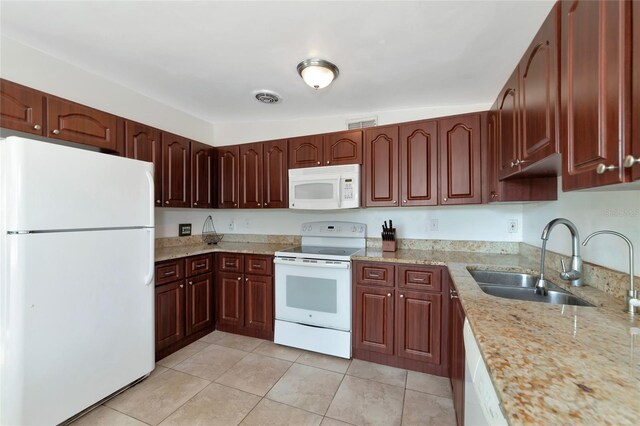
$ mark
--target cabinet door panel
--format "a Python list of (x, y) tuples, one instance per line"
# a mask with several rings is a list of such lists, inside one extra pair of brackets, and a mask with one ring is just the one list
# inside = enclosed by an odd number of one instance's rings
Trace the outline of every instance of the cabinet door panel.
[(186, 273), (187, 277), (190, 277), (206, 273), (211, 273), (213, 269), (212, 260), (213, 254), (205, 254), (202, 255), (190, 257), (186, 259)]
[(156, 343), (156, 351), (166, 347), (180, 340), (185, 337), (184, 320), (184, 281), (180, 280), (172, 283), (156, 287), (155, 291)]
[(126, 157), (154, 163), (154, 176), (155, 206), (158, 207), (162, 206), (162, 146), (161, 131), (152, 127), (131, 121), (127, 121), (125, 129), (125, 153)]
[(442, 294), (437, 294), (400, 290), (396, 302), (396, 354), (401, 357), (435, 364), (439, 364), (441, 359), (441, 331), (442, 309)]
[(439, 120), (440, 184), (440, 190), (441, 204), (445, 205), (462, 204), (481, 204), (481, 189), (480, 114), (472, 114), (449, 119)]
[(394, 315), (393, 298), (394, 290), (376, 287), (356, 286), (356, 309), (354, 322), (355, 330), (355, 348), (388, 354), (393, 354), (393, 333)]
[(362, 164), (362, 131), (358, 130), (357, 131), (343, 132), (323, 136), (324, 156), (324, 165), (356, 164)]
[(216, 300), (218, 320), (219, 324), (235, 326), (244, 326), (244, 286), (242, 278), (242, 274), (228, 273), (217, 273), (217, 283)]
[(502, 179), (516, 173), (521, 169), (514, 164), (519, 157), (519, 148), (520, 139), (519, 134), (518, 107), (518, 94), (519, 90), (518, 81), (518, 67), (509, 79), (499, 97), (498, 104), (498, 178)]
[(33, 89), (10, 82), (0, 78), (0, 127), (6, 128), (38, 135), (44, 135), (44, 102), (45, 98), (43, 94)]
[(521, 148), (520, 159), (527, 162), (524, 167), (559, 151), (557, 146), (556, 127), (559, 116), (555, 115), (559, 112), (557, 105), (559, 85), (558, 80), (558, 24), (559, 4), (556, 4), (543, 24), (526, 53), (520, 65), (520, 95), (519, 104), (522, 129), (521, 136)]
[(323, 159), (322, 140), (322, 136), (317, 135), (308, 136), (295, 138), (289, 140), (289, 168), (315, 167), (321, 165)]
[(437, 181), (438, 177), (437, 160), (437, 143), (437, 121), (428, 121), (414, 124), (400, 126), (400, 155), (401, 189), (402, 206), (418, 206), (437, 205)]
[(392, 287), (394, 286), (394, 275), (395, 265), (376, 262), (371, 263), (361, 262), (354, 263), (354, 268), (356, 272), (356, 280), (357, 284), (374, 285), (380, 285)]
[(263, 174), (263, 145), (258, 143), (240, 145), (240, 176), (239, 180), (240, 194), (240, 208), (258, 208), (262, 207)]
[(244, 257), (242, 254), (234, 253), (216, 253), (216, 270), (222, 272), (229, 272), (242, 273), (244, 270)]
[(216, 180), (215, 166), (217, 161), (215, 148), (211, 146), (193, 141), (191, 141), (191, 145), (192, 191), (192, 207), (197, 208), (213, 208), (215, 205), (215, 178)]
[(396, 282), (400, 288), (412, 289), (428, 291), (439, 292), (442, 290), (442, 270), (436, 267), (428, 268), (412, 266), (397, 266), (397, 277)]
[(250, 274), (261, 275), (272, 275), (273, 271), (273, 257), (264, 255), (244, 255), (245, 261), (246, 273)]
[[(623, 176), (620, 161), (620, 143), (625, 143), (628, 135), (623, 124), (625, 96), (625, 57), (623, 48), (626, 34), (625, 9), (632, 3), (621, 1), (567, 1), (562, 3), (562, 20), (561, 109), (563, 138), (565, 145), (563, 152), (563, 190), (593, 187), (622, 182)], [(596, 174), (598, 164), (612, 165), (618, 168), (601, 174)]]
[(263, 207), (268, 208), (288, 208), (288, 173), (287, 150), (287, 140), (279, 140), (263, 143), (264, 157), (263, 174), (264, 178), (263, 189)]
[(163, 140), (163, 187), (162, 189), (164, 201), (163, 206), (168, 207), (191, 207), (191, 176), (190, 141), (183, 137), (164, 132), (162, 136)]
[(117, 127), (117, 117), (113, 115), (65, 100), (49, 96), (47, 100), (47, 137), (89, 145), (114, 152), (118, 152)]
[(186, 336), (213, 325), (213, 277), (211, 273), (206, 273), (188, 279), (186, 289)]
[(398, 126), (391, 127), (371, 129), (365, 130), (365, 202), (366, 206), (397, 206), (399, 193), (398, 182), (398, 155), (399, 151), (398, 136)]
[(156, 264), (155, 269), (155, 279), (156, 285), (164, 284), (173, 281), (177, 280), (181, 280), (184, 276), (184, 259), (175, 259), (162, 262)]
[(231, 146), (218, 148), (218, 208), (234, 208), (238, 207), (239, 191), (238, 185), (239, 179), (239, 146)]
[(245, 306), (245, 326), (249, 328), (260, 330), (269, 331), (273, 331), (273, 278), (269, 276), (249, 275), (245, 275), (244, 280), (245, 290), (244, 288)]

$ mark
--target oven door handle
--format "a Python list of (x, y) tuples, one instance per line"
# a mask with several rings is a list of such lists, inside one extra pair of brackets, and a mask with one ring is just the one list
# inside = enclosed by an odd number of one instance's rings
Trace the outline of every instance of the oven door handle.
[(336, 269), (350, 269), (352, 263), (348, 262), (339, 262), (320, 260), (315, 260), (306, 262), (302, 259), (282, 258), (275, 257), (274, 260), (274, 264), (279, 264), (292, 266), (311, 267), (321, 268)]

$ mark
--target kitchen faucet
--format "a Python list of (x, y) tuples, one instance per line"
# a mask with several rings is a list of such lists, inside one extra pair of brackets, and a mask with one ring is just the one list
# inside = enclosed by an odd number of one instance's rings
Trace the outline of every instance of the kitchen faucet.
[(634, 286), (634, 251), (632, 242), (624, 235), (616, 231), (604, 230), (594, 232), (587, 237), (581, 245), (585, 246), (591, 238), (597, 235), (606, 234), (614, 235), (619, 237), (627, 243), (629, 251), (629, 264), (630, 286), (626, 296), (627, 312), (634, 314), (638, 314), (638, 308), (640, 305), (640, 300), (638, 300), (638, 293)]
[(544, 276), (546, 245), (551, 231), (556, 225), (561, 224), (565, 225), (570, 230), (572, 239), (572, 252), (570, 268), (567, 272), (564, 260), (561, 260), (562, 270), (564, 271), (560, 274), (560, 278), (566, 281), (570, 281), (572, 286), (582, 286), (582, 261), (579, 250), (579, 235), (576, 227), (570, 220), (563, 218), (557, 218), (550, 221), (543, 230), (541, 237), (542, 241), (540, 275), (540, 277), (537, 282), (535, 290), (536, 294), (547, 295), (547, 282)]

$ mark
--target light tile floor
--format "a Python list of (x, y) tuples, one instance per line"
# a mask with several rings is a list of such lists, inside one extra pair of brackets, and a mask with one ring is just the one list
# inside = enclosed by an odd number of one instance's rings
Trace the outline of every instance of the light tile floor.
[(278, 345), (268, 341), (215, 331), (157, 363), (156, 369), (147, 379), (77, 420), (73, 425), (162, 425), (337, 425), (417, 425), (438, 426), (455, 425), (455, 418), (448, 379), (357, 360), (347, 360)]

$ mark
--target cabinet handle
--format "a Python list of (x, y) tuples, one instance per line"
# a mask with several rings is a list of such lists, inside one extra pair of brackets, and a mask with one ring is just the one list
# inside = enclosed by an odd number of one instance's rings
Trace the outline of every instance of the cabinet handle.
[(317, 165), (320, 165), (322, 163), (319, 161), (318, 160)]
[(170, 272), (166, 272), (165, 271), (164, 276), (170, 276), (175, 275), (176, 272), (174, 271), (168, 271)]
[(52, 133), (56, 135), (57, 135), (61, 132), (59, 131), (61, 130), (56, 129), (52, 130)]
[(240, 277), (238, 277), (237, 280), (239, 281), (243, 278)]
[(419, 282), (423, 282), (426, 280), (423, 278), (413, 278), (413, 281)]
[(635, 159), (633, 155), (628, 155), (626, 156), (625, 156), (623, 164), (625, 168), (631, 168), (633, 165), (640, 164), (640, 157)]
[(391, 201), (394, 203), (392, 204), (397, 204), (397, 201), (395, 200)]
[(490, 195), (491, 198), (494, 199), (498, 197), (498, 194), (493, 191), (492, 191)]
[(198, 205), (197, 202), (194, 202), (193, 205), (196, 206)]
[(390, 297), (392, 296), (392, 293), (387, 293), (387, 296)]
[(400, 298), (404, 298), (404, 295), (402, 294), (400, 294)]
[(230, 262), (226, 262), (225, 265), (225, 267), (235, 267), (235, 263)]
[(370, 278), (375, 278), (379, 279), (380, 277), (380, 275), (371, 273), (369, 275)]
[(38, 124), (35, 124), (33, 127), (33, 129), (38, 130), (42, 129), (40, 128), (42, 127)]
[(453, 299), (457, 299), (459, 298), (457, 293), (458, 292), (452, 289), (450, 289), (450, 298)]
[(168, 199), (166, 202), (165, 200), (165, 204), (168, 205), (169, 203)]
[(512, 168), (517, 166), (517, 160), (512, 161), (510, 163), (510, 167)]
[(612, 164), (607, 166), (605, 164), (601, 163), (599, 165), (598, 163), (596, 170), (597, 174), (603, 174), (608, 171), (612, 171), (618, 168), (618, 167)]
[(196, 264), (194, 265), (196, 269), (197, 268), (201, 268), (206, 266), (206, 264), (204, 263), (200, 263), (202, 264)]

